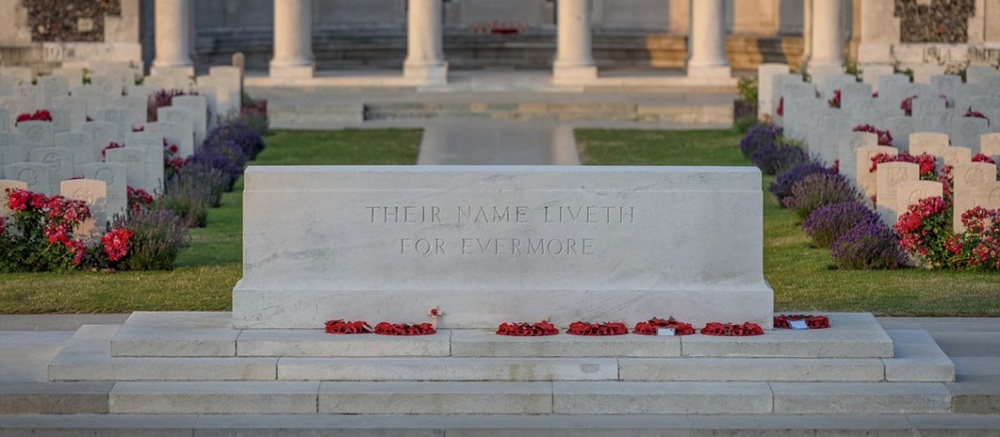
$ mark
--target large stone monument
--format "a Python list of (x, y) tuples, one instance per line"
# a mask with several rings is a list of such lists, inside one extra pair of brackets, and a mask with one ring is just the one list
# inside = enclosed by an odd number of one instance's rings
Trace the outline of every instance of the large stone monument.
[(423, 319), (430, 307), (440, 307), (446, 314), (441, 323), (446, 328), (495, 328), (500, 322), (550, 320), (561, 326), (580, 319), (638, 321), (669, 314), (701, 325), (709, 321), (754, 322), (770, 328), (773, 311), (773, 293), (762, 274), (762, 177), (756, 168), (660, 167), (384, 167), (354, 166), (350, 167), (252, 167), (247, 170), (244, 197), (244, 275), (233, 291), (233, 323), (236, 328), (275, 329), (315, 329), (331, 318), (402, 321)]

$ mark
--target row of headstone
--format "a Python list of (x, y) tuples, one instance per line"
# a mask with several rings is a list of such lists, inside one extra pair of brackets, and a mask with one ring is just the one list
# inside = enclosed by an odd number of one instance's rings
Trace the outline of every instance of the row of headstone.
[[(927, 197), (944, 196), (941, 182), (920, 180), (920, 169), (918, 163), (892, 162), (879, 163), (874, 174), (870, 173), (871, 159), (878, 154), (898, 155), (899, 150), (893, 147), (870, 145), (856, 149), (856, 178), (863, 193), (876, 198), (876, 209), (886, 224), (891, 225), (912, 205)], [(1000, 209), (1000, 184), (997, 180), (998, 168), (996, 164), (985, 162), (972, 162), (971, 149), (960, 147), (949, 147), (947, 136), (935, 133), (914, 133), (909, 140), (914, 145), (910, 153), (916, 155), (927, 154), (940, 159), (939, 166), (952, 166), (953, 190), (953, 230), (959, 233), (965, 230), (961, 220), (962, 213), (979, 206), (991, 209)], [(1000, 133), (982, 136), (982, 152), (1000, 163)]]
[[(1000, 132), (1000, 73), (990, 66), (971, 66), (967, 71), (968, 83), (962, 83), (961, 78), (953, 75), (931, 75), (925, 83), (911, 83), (907, 76), (895, 74), (881, 75), (875, 78), (878, 83), (857, 83), (854, 75), (836, 74), (823, 74), (818, 84), (803, 82), (801, 75), (788, 73), (787, 66), (776, 64), (763, 64), (759, 71), (759, 112), (768, 115), (785, 128), (785, 136), (806, 143), (811, 154), (831, 165), (837, 157), (840, 144), (856, 126), (867, 124), (892, 133), (892, 146), (908, 151), (908, 135), (919, 130), (949, 134), (952, 144), (969, 147), (978, 152), (978, 139), (982, 134)], [(916, 95), (912, 102), (912, 114), (907, 117), (901, 106), (903, 100)], [(836, 90), (840, 90), (840, 108), (831, 108), (829, 102)], [(977, 111), (988, 118), (964, 117), (967, 110)], [(777, 115), (778, 105), (783, 105), (783, 117)], [(875, 68), (876, 73), (889, 71)], [(878, 97), (873, 97), (874, 90), (878, 90)]]
[[(91, 218), (80, 225), (75, 231), (77, 235), (98, 239), (115, 214), (125, 214), (127, 206), (127, 189), (121, 180), (125, 170), (121, 164), (115, 163), (94, 164), (86, 169), (90, 177), (68, 180), (61, 182), (58, 193), (70, 200), (81, 200), (86, 203), (91, 213)], [(30, 182), (0, 178), (0, 216), (8, 216), (12, 212), (7, 208), (6, 195), (6, 190), (31, 190)], [(22, 171), (30, 178), (32, 173), (38, 173), (35, 169), (27, 168)]]

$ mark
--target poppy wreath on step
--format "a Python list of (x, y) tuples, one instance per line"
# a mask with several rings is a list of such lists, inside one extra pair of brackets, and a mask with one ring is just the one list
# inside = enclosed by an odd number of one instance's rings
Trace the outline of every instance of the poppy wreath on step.
[(723, 336), (755, 336), (764, 334), (763, 329), (758, 325), (750, 322), (746, 322), (742, 324), (735, 324), (714, 322), (710, 322), (700, 331), (702, 335)]
[(830, 327), (829, 319), (825, 316), (821, 315), (809, 315), (795, 314), (793, 315), (779, 315), (774, 317), (773, 322), (775, 328), (782, 329), (791, 329), (789, 321), (804, 320), (809, 329), (825, 329)]
[(665, 319), (653, 318), (647, 321), (637, 323), (632, 333), (643, 335), (657, 335), (660, 328), (669, 329), (674, 329), (674, 335), (680, 336), (683, 335), (690, 335), (696, 332), (694, 328), (691, 324), (677, 321), (672, 317)]
[(628, 334), (628, 328), (624, 323), (618, 322), (590, 323), (577, 321), (570, 324), (567, 333), (572, 335), (593, 336), (606, 336), (623, 335)]
[(331, 334), (366, 334), (374, 331), (366, 321), (346, 321), (341, 319), (339, 320), (330, 320), (325, 323), (325, 332)]
[(547, 321), (542, 321), (532, 324), (524, 322), (512, 323), (503, 322), (497, 329), (496, 334), (507, 336), (547, 336), (559, 334), (559, 330), (554, 325)]
[(402, 323), (398, 324), (394, 324), (386, 322), (379, 322), (374, 329), (374, 333), (379, 335), (406, 336), (431, 335), (436, 333), (436, 329), (429, 323), (413, 324), (408, 324)]

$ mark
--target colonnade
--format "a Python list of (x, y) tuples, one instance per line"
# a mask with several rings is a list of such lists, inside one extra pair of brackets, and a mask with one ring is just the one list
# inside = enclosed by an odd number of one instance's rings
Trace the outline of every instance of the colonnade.
[[(277, 79), (313, 77), (315, 62), (312, 50), (312, 0), (274, 0), (274, 42), (273, 57), (270, 63), (270, 76)], [(408, 0), (407, 54), (403, 68), (403, 76), (429, 84), (439, 84), (447, 81), (447, 64), (443, 54), (442, 0)], [(590, 0), (557, 0), (557, 49), (553, 64), (553, 79), (557, 82), (572, 82), (596, 78), (597, 70), (592, 54)], [(725, 49), (726, 34), (724, 0), (690, 0), (691, 22), (688, 44), (687, 73), (689, 77), (708, 78), (731, 77)], [(155, 34), (156, 56), (152, 65), (153, 75), (159, 70), (193, 70), (190, 52), (191, 0), (155, 0)], [(811, 49), (809, 66), (839, 66), (844, 62), (843, 47), (845, 37), (839, 25), (845, 0), (803, 0), (812, 3)]]

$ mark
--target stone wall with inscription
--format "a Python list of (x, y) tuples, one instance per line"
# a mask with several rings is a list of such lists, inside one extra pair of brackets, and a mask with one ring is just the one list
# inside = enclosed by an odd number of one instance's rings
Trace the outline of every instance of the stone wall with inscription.
[(697, 324), (712, 321), (753, 321), (769, 327), (773, 309), (773, 293), (762, 276), (762, 228), (760, 174), (755, 168), (585, 167), (252, 167), (247, 171), (244, 195), (244, 276), (233, 291), (234, 323), (237, 327), (299, 329), (320, 327), (325, 320), (341, 318), (402, 322), (420, 321), (430, 307), (439, 306), (446, 314), (441, 324), (454, 328), (495, 328), (500, 322), (549, 320), (564, 325), (577, 319), (637, 321), (672, 315)]

